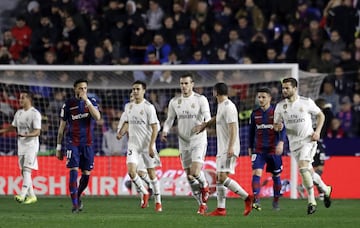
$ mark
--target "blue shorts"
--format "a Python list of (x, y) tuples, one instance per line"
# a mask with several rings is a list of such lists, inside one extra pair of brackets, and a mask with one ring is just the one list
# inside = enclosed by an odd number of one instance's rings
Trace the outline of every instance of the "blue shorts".
[(272, 173), (273, 175), (277, 175), (281, 173), (282, 171), (282, 159), (280, 155), (271, 155), (264, 153), (265, 154), (262, 153), (258, 154), (252, 154), (252, 159), (251, 157), (252, 163), (252, 169), (263, 169), (266, 162), (266, 172)]
[(94, 166), (94, 153), (92, 147), (93, 146), (69, 146), (66, 151), (67, 162), (66, 166), (68, 167), (66, 168), (72, 168), (77, 167), (81, 169), (82, 170), (92, 170)]

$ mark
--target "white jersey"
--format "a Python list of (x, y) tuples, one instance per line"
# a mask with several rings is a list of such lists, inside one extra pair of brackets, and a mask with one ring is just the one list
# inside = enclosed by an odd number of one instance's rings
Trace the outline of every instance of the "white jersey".
[(232, 123), (236, 123), (236, 133), (234, 147), (234, 153), (237, 157), (238, 156), (240, 152), (240, 146), (238, 118), (238, 113), (235, 104), (230, 100), (228, 99), (217, 105), (219, 106), (218, 107), (216, 117), (216, 123), (217, 145), (217, 153), (218, 157), (221, 154), (226, 154), (227, 152), (230, 137), (228, 124)]
[(195, 142), (207, 142), (207, 137), (206, 130), (198, 134), (193, 133), (192, 130), (195, 126), (200, 125), (202, 122), (211, 120), (209, 103), (205, 96), (201, 95), (197, 93), (193, 92), (189, 97), (185, 97), (181, 96), (175, 97), (169, 102), (167, 119), (164, 124), (163, 131), (167, 133), (173, 124), (176, 117), (177, 119), (178, 136), (183, 140), (189, 143), (192, 141)]
[(156, 110), (152, 104), (146, 100), (145, 100), (138, 104), (134, 102), (127, 104), (123, 113), (125, 122), (128, 122), (129, 126), (128, 133), (129, 133), (128, 148), (132, 148), (136, 149), (140, 151), (147, 151), (150, 142), (152, 131), (151, 125), (156, 123), (159, 129), (160, 124), (156, 114)]
[(320, 109), (311, 98), (307, 98), (299, 96), (294, 102), (289, 102), (289, 100), (285, 99), (279, 102), (276, 106), (274, 114), (274, 123), (279, 123), (283, 122), (285, 124), (286, 132), (288, 137), (291, 150), (295, 150), (301, 147), (305, 142), (311, 142), (311, 137), (314, 131), (312, 125), (312, 115), (318, 115), (321, 111)]
[[(17, 133), (20, 134), (26, 134), (31, 132), (35, 130), (36, 129), (41, 129), (41, 115), (39, 111), (33, 107), (31, 107), (31, 108), (27, 110), (21, 109), (16, 112), (13, 120), (12, 125), (13, 126), (17, 128)], [(35, 137), (18, 137), (18, 155), (23, 155), (27, 152), (28, 148), (32, 148), (35, 152), (37, 152), (39, 148), (39, 137), (37, 136)]]

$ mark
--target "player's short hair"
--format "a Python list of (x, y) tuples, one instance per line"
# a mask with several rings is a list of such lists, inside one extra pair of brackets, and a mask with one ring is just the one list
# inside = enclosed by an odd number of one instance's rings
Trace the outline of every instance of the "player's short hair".
[(213, 88), (219, 96), (220, 95), (228, 95), (228, 86), (224, 83), (220, 82), (220, 83), (215, 84), (214, 88)]
[(192, 73), (186, 73), (184, 74), (183, 74), (179, 77), (182, 78), (187, 78), (187, 77), (191, 78), (191, 81), (194, 82), (194, 77)]
[(271, 90), (269, 88), (265, 87), (261, 87), (257, 89), (257, 93), (266, 93), (270, 95), (271, 95)]
[(145, 89), (145, 91), (147, 86), (146, 83), (140, 80), (136, 80), (132, 85), (138, 84), (142, 85), (143, 89)]
[(83, 78), (76, 80), (73, 85), (74, 87), (75, 88), (78, 84), (83, 83), (84, 83), (88, 84), (88, 80)]
[(28, 98), (32, 101), (33, 101), (34, 95), (33, 93), (28, 90), (21, 90), (20, 93), (22, 93), (26, 94)]
[(296, 79), (291, 77), (289, 77), (284, 79), (283, 78), (282, 83), (290, 83), (292, 87), (298, 87), (298, 83)]

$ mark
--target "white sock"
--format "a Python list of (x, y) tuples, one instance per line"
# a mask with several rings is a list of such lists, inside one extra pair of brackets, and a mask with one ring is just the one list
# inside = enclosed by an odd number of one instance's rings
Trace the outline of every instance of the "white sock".
[(139, 177), (145, 182), (145, 183), (149, 188), (153, 188), (152, 187), (150, 183), (150, 179), (148, 174), (146, 173), (143, 175)]
[(241, 198), (245, 200), (249, 195), (237, 182), (228, 177), (224, 182), (224, 186), (226, 187), (233, 192), (241, 196)]
[(310, 170), (307, 168), (300, 168), (300, 173), (302, 177), (302, 182), (303, 186), (307, 189), (308, 195), (308, 203), (311, 203), (316, 205), (315, 196), (314, 197), (313, 179)]
[(315, 172), (313, 172), (313, 180), (315, 184), (319, 187), (321, 192), (326, 193), (328, 188), (328, 187), (322, 180), (320, 176), (320, 175)]
[(189, 184), (190, 185), (193, 197), (194, 197), (200, 206), (202, 203), (201, 197), (200, 190), (199, 182), (195, 179), (191, 180), (188, 180)]
[(156, 179), (150, 180), (153, 190), (154, 193), (155, 203), (161, 203), (161, 197), (160, 188), (160, 184), (157, 178), (155, 176), (155, 178)]
[(32, 183), (31, 170), (30, 170), (26, 168), (24, 169), (23, 169), (22, 173), (23, 179), (21, 191), (20, 195), (23, 197), (27, 197), (26, 196), (28, 192), (29, 187), (32, 186)]
[(225, 210), (226, 206), (226, 187), (222, 184), (218, 183), (216, 186), (217, 194), (217, 208), (224, 208)]
[(142, 183), (141, 179), (136, 173), (136, 175), (133, 180), (132, 180), (135, 185), (139, 191), (143, 193), (144, 194), (149, 194), (149, 193), (145, 187)]
[(199, 183), (201, 188), (207, 187), (208, 185), (208, 183), (206, 179), (203, 171), (200, 171), (199, 176), (195, 177), (194, 177)]

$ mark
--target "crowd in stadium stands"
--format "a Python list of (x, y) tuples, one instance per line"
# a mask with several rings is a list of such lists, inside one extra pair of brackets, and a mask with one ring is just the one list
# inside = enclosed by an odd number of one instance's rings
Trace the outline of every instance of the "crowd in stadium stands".
[[(229, 64), (270, 63), (298, 63), (302, 71), (326, 73), (319, 96), (330, 104), (335, 117), (326, 133), (328, 138), (360, 137), (360, 0), (207, 0), (50, 0), (26, 1), (22, 0), (13, 13), (15, 23), (2, 27), (0, 46), (0, 64), (91, 65), (164, 64)], [(29, 88), (48, 106), (42, 112), (50, 119), (56, 113), (69, 91), (51, 91), (44, 87)], [(10, 123), (2, 116), (10, 116), (18, 107), (16, 97), (6, 85), (2, 85), (0, 97), (1, 125)], [(152, 91), (148, 98), (154, 104), (159, 114), (159, 119), (165, 119), (167, 101), (157, 91)], [(171, 71), (153, 74), (150, 83), (171, 83), (172, 79)], [(105, 117), (102, 132), (108, 129), (110, 120), (118, 115), (105, 113)], [(121, 94), (122, 100), (116, 108), (121, 110), (130, 91), (125, 91)], [(134, 79), (142, 79), (150, 77), (144, 72), (134, 72)], [(232, 96), (238, 106), (241, 102), (241, 93)], [(42, 130), (47, 133), (41, 138), (55, 137), (50, 131)], [(39, 80), (43, 80), (40, 70), (35, 77)], [(69, 75), (63, 74), (60, 80), (68, 80)], [(47, 124), (43, 127), (51, 129)]]

